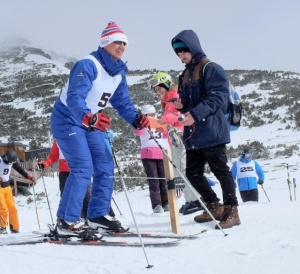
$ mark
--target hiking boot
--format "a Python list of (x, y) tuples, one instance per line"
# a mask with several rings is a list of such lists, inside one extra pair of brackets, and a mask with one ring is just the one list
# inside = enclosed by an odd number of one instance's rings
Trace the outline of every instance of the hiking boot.
[(1, 227), (0, 230), (0, 234), (8, 234), (5, 227)]
[[(223, 215), (223, 205), (219, 202), (215, 202), (213, 203), (207, 203), (206, 206), (207, 208), (215, 219), (220, 221)], [(200, 215), (194, 217), (194, 220), (199, 223), (201, 223), (208, 222), (213, 220), (206, 210), (204, 210), (204, 212)]]
[(60, 218), (57, 218), (57, 223), (55, 229), (56, 233), (60, 235), (64, 235), (75, 236), (85, 240), (90, 240), (99, 238), (95, 235), (95, 234), (93, 229), (92, 229), (85, 224), (84, 219), (80, 219), (79, 221), (73, 222), (68, 222)]
[(182, 211), (182, 214), (185, 215), (191, 214), (197, 211), (202, 210), (204, 209), (201, 204), (197, 199), (196, 201), (188, 202), (185, 204), (185, 206)]
[(161, 205), (158, 205), (153, 209), (153, 213), (163, 213), (164, 211), (163, 207)]
[(95, 230), (100, 228), (101, 229), (108, 230), (114, 232), (124, 232), (125, 230), (122, 226), (120, 222), (116, 219), (108, 215), (104, 216), (95, 218), (88, 218), (88, 226)]
[(164, 206), (163, 207), (164, 212), (169, 212), (170, 211), (169, 206), (168, 204)]
[[(230, 228), (237, 225), (240, 225), (241, 223), (239, 218), (237, 206), (224, 205), (224, 212), (221, 220), (219, 223), (222, 229)], [(215, 229), (221, 229), (216, 224)]]

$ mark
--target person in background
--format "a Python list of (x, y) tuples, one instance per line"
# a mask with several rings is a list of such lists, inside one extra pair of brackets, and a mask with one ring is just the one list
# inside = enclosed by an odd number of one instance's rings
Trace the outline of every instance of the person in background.
[[(105, 143), (105, 139), (103, 135), (111, 125), (111, 119), (104, 111), (107, 106), (112, 106), (124, 120), (135, 128), (141, 129), (150, 125), (146, 116), (140, 114), (134, 106), (130, 98), (126, 77), (127, 67), (121, 59), (128, 44), (128, 38), (115, 22), (110, 22), (102, 32), (98, 49), (82, 59), (76, 62), (70, 72), (69, 80), (54, 104), (51, 116), (51, 130), (71, 170), (66, 182), (65, 188), (58, 208), (56, 229), (58, 233), (75, 235), (80, 238), (86, 239), (95, 238), (94, 229), (101, 229), (119, 232), (124, 230), (120, 222), (108, 215), (110, 210), (114, 178), (114, 164), (112, 156)], [(84, 197), (93, 175), (93, 180), (90, 199), (87, 214), (88, 227), (80, 218), (80, 214)]]
[[(235, 185), (230, 169), (227, 165), (226, 144), (230, 143), (230, 138), (229, 125), (223, 113), (227, 110), (229, 95), (229, 80), (223, 68), (218, 64), (214, 62), (208, 64), (209, 60), (201, 47), (199, 39), (194, 30), (183, 30), (174, 37), (171, 41), (172, 48), (181, 62), (185, 64), (185, 70), (179, 78), (179, 97), (174, 103), (174, 107), (179, 110), (182, 114), (180, 121), (184, 128), (183, 138), (186, 149), (186, 176), (193, 186), (201, 196), (205, 202), (208, 209), (215, 219), (221, 221), (214, 228), (221, 229), (229, 228), (241, 224), (238, 212), (238, 203)], [(207, 162), (212, 172), (221, 184), (223, 200), (224, 205), (220, 203), (220, 200), (209, 184), (204, 174), (204, 167)], [(205, 210), (202, 214), (194, 217), (195, 221), (201, 223), (212, 221), (210, 214)], [(204, 65), (206, 65), (204, 75), (200, 76), (200, 72), (202, 75)]]
[[(244, 148), (242, 155), (238, 160), (234, 162), (231, 168), (231, 172), (233, 177), (235, 181), (237, 180), (238, 189), (239, 189), (241, 197), (243, 202), (253, 201), (258, 202), (259, 198), (259, 192), (258, 194), (257, 184), (263, 185), (264, 181), (264, 172), (261, 167), (256, 161), (252, 159), (252, 154), (249, 148)], [(258, 176), (258, 181), (257, 179)]]
[[(136, 135), (140, 137), (141, 145), (141, 158), (148, 180), (149, 187), (150, 197), (153, 213), (161, 213), (165, 211), (169, 211), (168, 199), (167, 192), (167, 186), (165, 176), (163, 160), (163, 153), (161, 149), (149, 134), (148, 129), (136, 129), (135, 131)], [(150, 128), (153, 135), (159, 143), (163, 149), (169, 148), (168, 131), (159, 131), (154, 128)], [(155, 117), (156, 112), (155, 108), (151, 105), (142, 105), (141, 110), (142, 114), (146, 115), (149, 117)]]
[[(151, 77), (153, 78), (148, 81), (148, 85), (155, 93), (160, 99), (161, 104), (163, 112), (163, 115), (158, 119), (159, 124), (164, 125), (169, 125), (168, 130), (172, 141), (171, 145), (171, 149), (172, 159), (175, 165), (181, 172), (185, 172), (185, 150), (182, 138), (183, 125), (178, 121), (178, 117), (182, 114), (173, 106), (172, 102), (175, 98), (179, 98), (178, 91), (178, 85), (174, 84), (170, 75), (165, 72), (158, 72)], [(184, 215), (190, 214), (203, 209), (203, 208), (197, 198), (197, 197), (190, 188), (186, 185), (183, 189), (185, 204), (179, 209), (179, 213), (181, 213)], [(180, 177), (175, 168), (174, 171), (174, 177)]]
[(17, 153), (13, 150), (8, 150), (5, 154), (0, 157), (0, 186), (1, 184), (0, 191), (0, 234), (7, 234), (6, 228), (9, 222), (9, 226), (11, 233), (19, 233), (19, 225), (18, 212), (14, 200), (9, 178), (11, 173), (11, 169), (14, 168), (18, 173), (31, 182), (35, 182), (33, 176), (27, 173), (21, 166), (17, 161)]

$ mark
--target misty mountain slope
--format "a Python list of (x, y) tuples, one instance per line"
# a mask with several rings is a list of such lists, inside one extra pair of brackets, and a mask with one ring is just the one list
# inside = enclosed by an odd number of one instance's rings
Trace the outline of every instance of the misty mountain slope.
[[(48, 147), (49, 119), (53, 104), (66, 82), (72, 62), (63, 64), (59, 62), (57, 56), (52, 60), (51, 54), (22, 42), (11, 45), (0, 46), (0, 90), (1, 94), (0, 111), (1, 120), (0, 127), (0, 138), (3, 142), (12, 141), (20, 141), (32, 148)], [(276, 71), (244, 70), (228, 70), (227, 72), (231, 81), (240, 94), (244, 108), (244, 114), (241, 128), (237, 131), (232, 133), (232, 142), (229, 146), (229, 157), (237, 157), (241, 147), (247, 144), (255, 147), (257, 152), (256, 156), (265, 158), (285, 155), (289, 157), (299, 151), (299, 144), (297, 137), (300, 125), (300, 74), (292, 72)], [(148, 89), (147, 82), (157, 70), (152, 70), (144, 70), (128, 71), (127, 78), (131, 97), (134, 104), (138, 107), (144, 104), (150, 104), (156, 106), (159, 116), (162, 112), (158, 98)], [(118, 156), (126, 158), (136, 156), (139, 152), (139, 143), (132, 130), (117, 114), (115, 110), (109, 108), (106, 110), (113, 119), (112, 128), (116, 138), (114, 143)], [(181, 71), (168, 71), (176, 82)]]

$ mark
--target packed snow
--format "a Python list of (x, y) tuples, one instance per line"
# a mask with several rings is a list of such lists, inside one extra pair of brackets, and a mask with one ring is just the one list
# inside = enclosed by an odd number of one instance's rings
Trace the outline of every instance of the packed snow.
[[(43, 274), (64, 273), (138, 274), (143, 273), (193, 273), (202, 274), (218, 273), (227, 274), (238, 273), (242, 274), (265, 273), (279, 274), (298, 273), (300, 265), (300, 251), (299, 228), (300, 223), (299, 212), (299, 203), (297, 199), (297, 190), (292, 184), (290, 193), (287, 182), (288, 174), (286, 165), (289, 164), (289, 180), (299, 182), (299, 157), (295, 156), (287, 159), (257, 160), (266, 173), (264, 188), (265, 192), (259, 187), (259, 202), (242, 203), (238, 192), (241, 225), (222, 231), (214, 229), (215, 225), (214, 221), (203, 224), (197, 224), (193, 219), (199, 212), (189, 215), (179, 215), (181, 234), (192, 234), (207, 229), (206, 233), (193, 240), (182, 240), (179, 245), (172, 247), (117, 247), (91, 246), (66, 246), (43, 243), (35, 245), (9, 246), (1, 246), (1, 273)], [(33, 199), (33, 195), (27, 197), (19, 195), (15, 199), (19, 211), (20, 227), (21, 234), (0, 235), (0, 243), (19, 237), (26, 237), (30, 231), (47, 229), (47, 223), (55, 222), (55, 216), (59, 200), (58, 179), (56, 174), (52, 177), (44, 177), (39, 179), (34, 189), (36, 198), (46, 189), (48, 196), (50, 210), (45, 197), (35, 203), (28, 200)], [(153, 232), (172, 233), (169, 213), (152, 214), (148, 189), (137, 189), (126, 192), (140, 232)], [(130, 227), (130, 231), (136, 231), (135, 225), (125, 193), (113, 193), (112, 207), (124, 227)], [(220, 184), (218, 183), (213, 187), (221, 198)], [(113, 240), (125, 240), (139, 242), (139, 238), (134, 239), (106, 238)], [(179, 208), (184, 202), (183, 196), (177, 200)], [(142, 242), (146, 243), (148, 239), (142, 237)], [(146, 268), (149, 264), (154, 266), (150, 269)], [(208, 176), (215, 180), (212, 174)]]

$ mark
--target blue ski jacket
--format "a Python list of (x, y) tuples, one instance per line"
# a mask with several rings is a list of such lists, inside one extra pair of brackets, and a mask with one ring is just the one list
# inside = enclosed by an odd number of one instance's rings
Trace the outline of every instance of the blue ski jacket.
[[(250, 163), (250, 164), (248, 168), (245, 172), (250, 172), (251, 175), (244, 177), (240, 177), (238, 174), (238, 164), (237, 160), (232, 166), (231, 169), (232, 175), (235, 181), (237, 180), (239, 191), (245, 191), (255, 189), (257, 189), (257, 177), (258, 176), (259, 181), (264, 181), (265, 175), (264, 177), (264, 172), (259, 164), (254, 160), (241, 157), (238, 161), (242, 162), (243, 163)], [(249, 170), (249, 167), (251, 167), (254, 162), (254, 169), (256, 170)], [(247, 169), (247, 166), (248, 165), (243, 165), (242, 169)], [(256, 173), (257, 176), (254, 176)]]
[(178, 40), (184, 42), (188, 47), (192, 55), (192, 59), (190, 63), (186, 65), (186, 69), (181, 82), (179, 80), (179, 95), (182, 100), (184, 106), (181, 113), (190, 112), (195, 121), (194, 125), (184, 127), (183, 139), (186, 149), (194, 149), (205, 148), (217, 145), (230, 143), (230, 139), (229, 124), (224, 115), (224, 111), (227, 110), (229, 94), (229, 80), (223, 68), (219, 65), (215, 63), (210, 64), (205, 68), (204, 83), (199, 78), (199, 71), (201, 67), (201, 59), (207, 57), (201, 47), (200, 42), (195, 32), (191, 30), (183, 30), (172, 39), (172, 44)]
[(129, 96), (129, 92), (125, 74), (127, 71), (127, 67), (122, 60), (113, 60), (111, 55), (100, 47), (85, 58), (78, 61), (71, 70), (68, 83), (54, 104), (51, 116), (51, 129), (53, 134), (67, 161), (71, 171), (66, 182), (66, 185), (56, 215), (66, 221), (73, 222), (79, 220), (84, 197), (93, 175), (93, 181), (91, 189), (91, 195), (87, 214), (88, 218), (97, 218), (109, 214), (114, 178), (114, 164), (111, 152), (106, 133), (98, 130), (91, 130), (82, 124), (83, 117), (88, 113), (96, 113), (103, 110), (107, 107), (112, 106), (126, 122), (132, 125), (138, 113)]
[[(82, 59), (75, 64), (70, 72), (67, 102), (68, 107), (62, 103), (59, 96), (54, 106), (60, 112), (56, 119), (64, 119), (58, 124), (71, 124), (83, 127), (82, 120), (85, 115), (91, 111), (87, 106), (85, 101), (93, 85), (93, 81), (98, 77), (98, 71), (93, 61), (89, 59)], [(99, 47), (98, 50), (91, 53), (99, 62), (106, 72), (111, 76), (122, 75), (122, 80), (111, 98), (107, 97), (99, 98), (99, 110), (108, 106), (109, 102), (113, 108), (116, 109), (121, 117), (130, 124), (132, 124), (138, 113), (129, 96), (129, 92), (125, 74), (128, 70), (127, 67), (122, 60), (114, 61), (106, 51)], [(74, 79), (81, 74), (82, 75), (79, 87), (78, 82)]]

